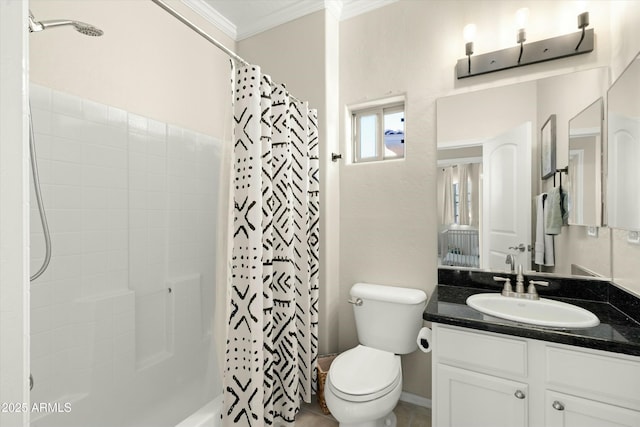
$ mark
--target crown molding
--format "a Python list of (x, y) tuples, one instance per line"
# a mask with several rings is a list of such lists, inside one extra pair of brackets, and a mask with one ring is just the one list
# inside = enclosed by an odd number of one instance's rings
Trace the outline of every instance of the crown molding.
[(265, 16), (251, 24), (238, 29), (237, 41), (245, 39), (262, 32), (274, 28), (287, 22), (292, 21), (306, 15), (316, 12), (325, 8), (324, 2), (310, 1), (302, 0), (267, 16)]
[(182, 0), (182, 2), (204, 18), (228, 36), (234, 40), (237, 40), (238, 34), (236, 25), (234, 24), (221, 14), (209, 4), (202, 0)]
[(399, 0), (326, 0), (322, 1), (312, 0), (300, 0), (282, 9), (256, 20), (249, 24), (238, 27), (221, 14), (217, 10), (204, 0), (182, 0), (183, 3), (202, 16), (234, 40), (239, 41), (312, 13), (325, 9), (339, 20), (345, 20), (398, 1)]
[(397, 2), (399, 0), (351, 0), (353, 1), (342, 2), (343, 4), (342, 12), (340, 16), (340, 20), (346, 20), (354, 17), (390, 4)]
[(325, 0), (324, 2), (324, 6), (335, 19), (340, 20), (344, 6), (344, 4), (342, 0)]

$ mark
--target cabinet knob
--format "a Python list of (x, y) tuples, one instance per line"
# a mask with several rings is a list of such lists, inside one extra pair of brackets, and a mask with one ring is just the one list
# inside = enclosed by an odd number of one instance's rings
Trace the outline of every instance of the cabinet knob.
[(524, 399), (526, 397), (524, 393), (520, 390), (517, 390), (514, 394), (515, 397), (519, 399)]
[(552, 405), (553, 408), (559, 411), (563, 411), (565, 409), (563, 404), (562, 403), (558, 401), (554, 401)]

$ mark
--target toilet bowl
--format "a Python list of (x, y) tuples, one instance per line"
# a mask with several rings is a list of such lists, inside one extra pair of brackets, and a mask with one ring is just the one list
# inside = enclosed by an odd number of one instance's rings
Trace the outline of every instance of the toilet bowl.
[(396, 423), (395, 416), (392, 412), (398, 401), (402, 390), (402, 374), (400, 356), (388, 352), (360, 345), (339, 355), (333, 362), (326, 381), (325, 398), (333, 416), (339, 421), (341, 427), (394, 427)]
[(332, 363), (326, 380), (325, 395), (326, 404), (334, 417), (339, 421), (341, 427), (395, 427), (396, 419), (393, 410), (399, 400), (402, 389), (402, 373), (400, 355), (411, 353), (417, 349), (416, 338), (422, 324), (422, 316), (427, 297), (422, 290), (363, 283), (356, 283), (351, 288), (349, 301), (353, 306), (359, 345), (340, 354)]

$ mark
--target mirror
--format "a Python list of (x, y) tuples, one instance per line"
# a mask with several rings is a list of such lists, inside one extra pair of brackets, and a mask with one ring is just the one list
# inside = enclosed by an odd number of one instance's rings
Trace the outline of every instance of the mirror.
[(607, 207), (608, 223), (610, 227), (634, 231), (640, 231), (640, 191), (638, 191), (638, 182), (640, 182), (640, 96), (638, 96), (638, 87), (640, 87), (640, 57), (636, 57), (613, 85), (608, 92), (608, 164)]
[(569, 121), (569, 148), (568, 181), (567, 185), (568, 199), (569, 224), (596, 227), (600, 227), (602, 223), (602, 149), (603, 109), (603, 100), (600, 98)]
[[(494, 271), (507, 271), (521, 263), (525, 269), (562, 275), (585, 274), (604, 277), (611, 277), (610, 252), (610, 233), (607, 228), (594, 235), (588, 233), (586, 227), (564, 226), (560, 234), (553, 237), (554, 265), (538, 265), (534, 263), (536, 238), (536, 196), (549, 192), (559, 185), (560, 174), (553, 174), (547, 179), (541, 179), (541, 129), (550, 116), (556, 116), (556, 169), (569, 166), (569, 121), (604, 95), (609, 83), (609, 68), (602, 67), (509, 85), (448, 96), (437, 99), (439, 255), (439, 264), (472, 267)], [(563, 187), (570, 187), (567, 175), (563, 175)], [(585, 206), (583, 215), (592, 214), (591, 207)]]

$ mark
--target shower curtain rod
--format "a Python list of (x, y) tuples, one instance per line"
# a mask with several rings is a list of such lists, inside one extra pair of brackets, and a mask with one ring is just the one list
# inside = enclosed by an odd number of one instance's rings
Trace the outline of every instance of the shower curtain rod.
[(200, 28), (178, 12), (161, 0), (150, 0), (187, 26), (231, 57), (232, 59), (245, 65), (249, 65), (250, 64), (234, 52), (229, 49), (221, 43), (209, 35)]
[[(250, 65), (248, 62), (214, 38), (209, 35), (204, 31), (185, 17), (161, 0), (150, 0), (154, 3), (176, 18), (184, 24), (221, 50), (234, 60), (244, 65)], [(303, 102), (293, 96), (289, 95), (290, 98), (298, 102)]]

